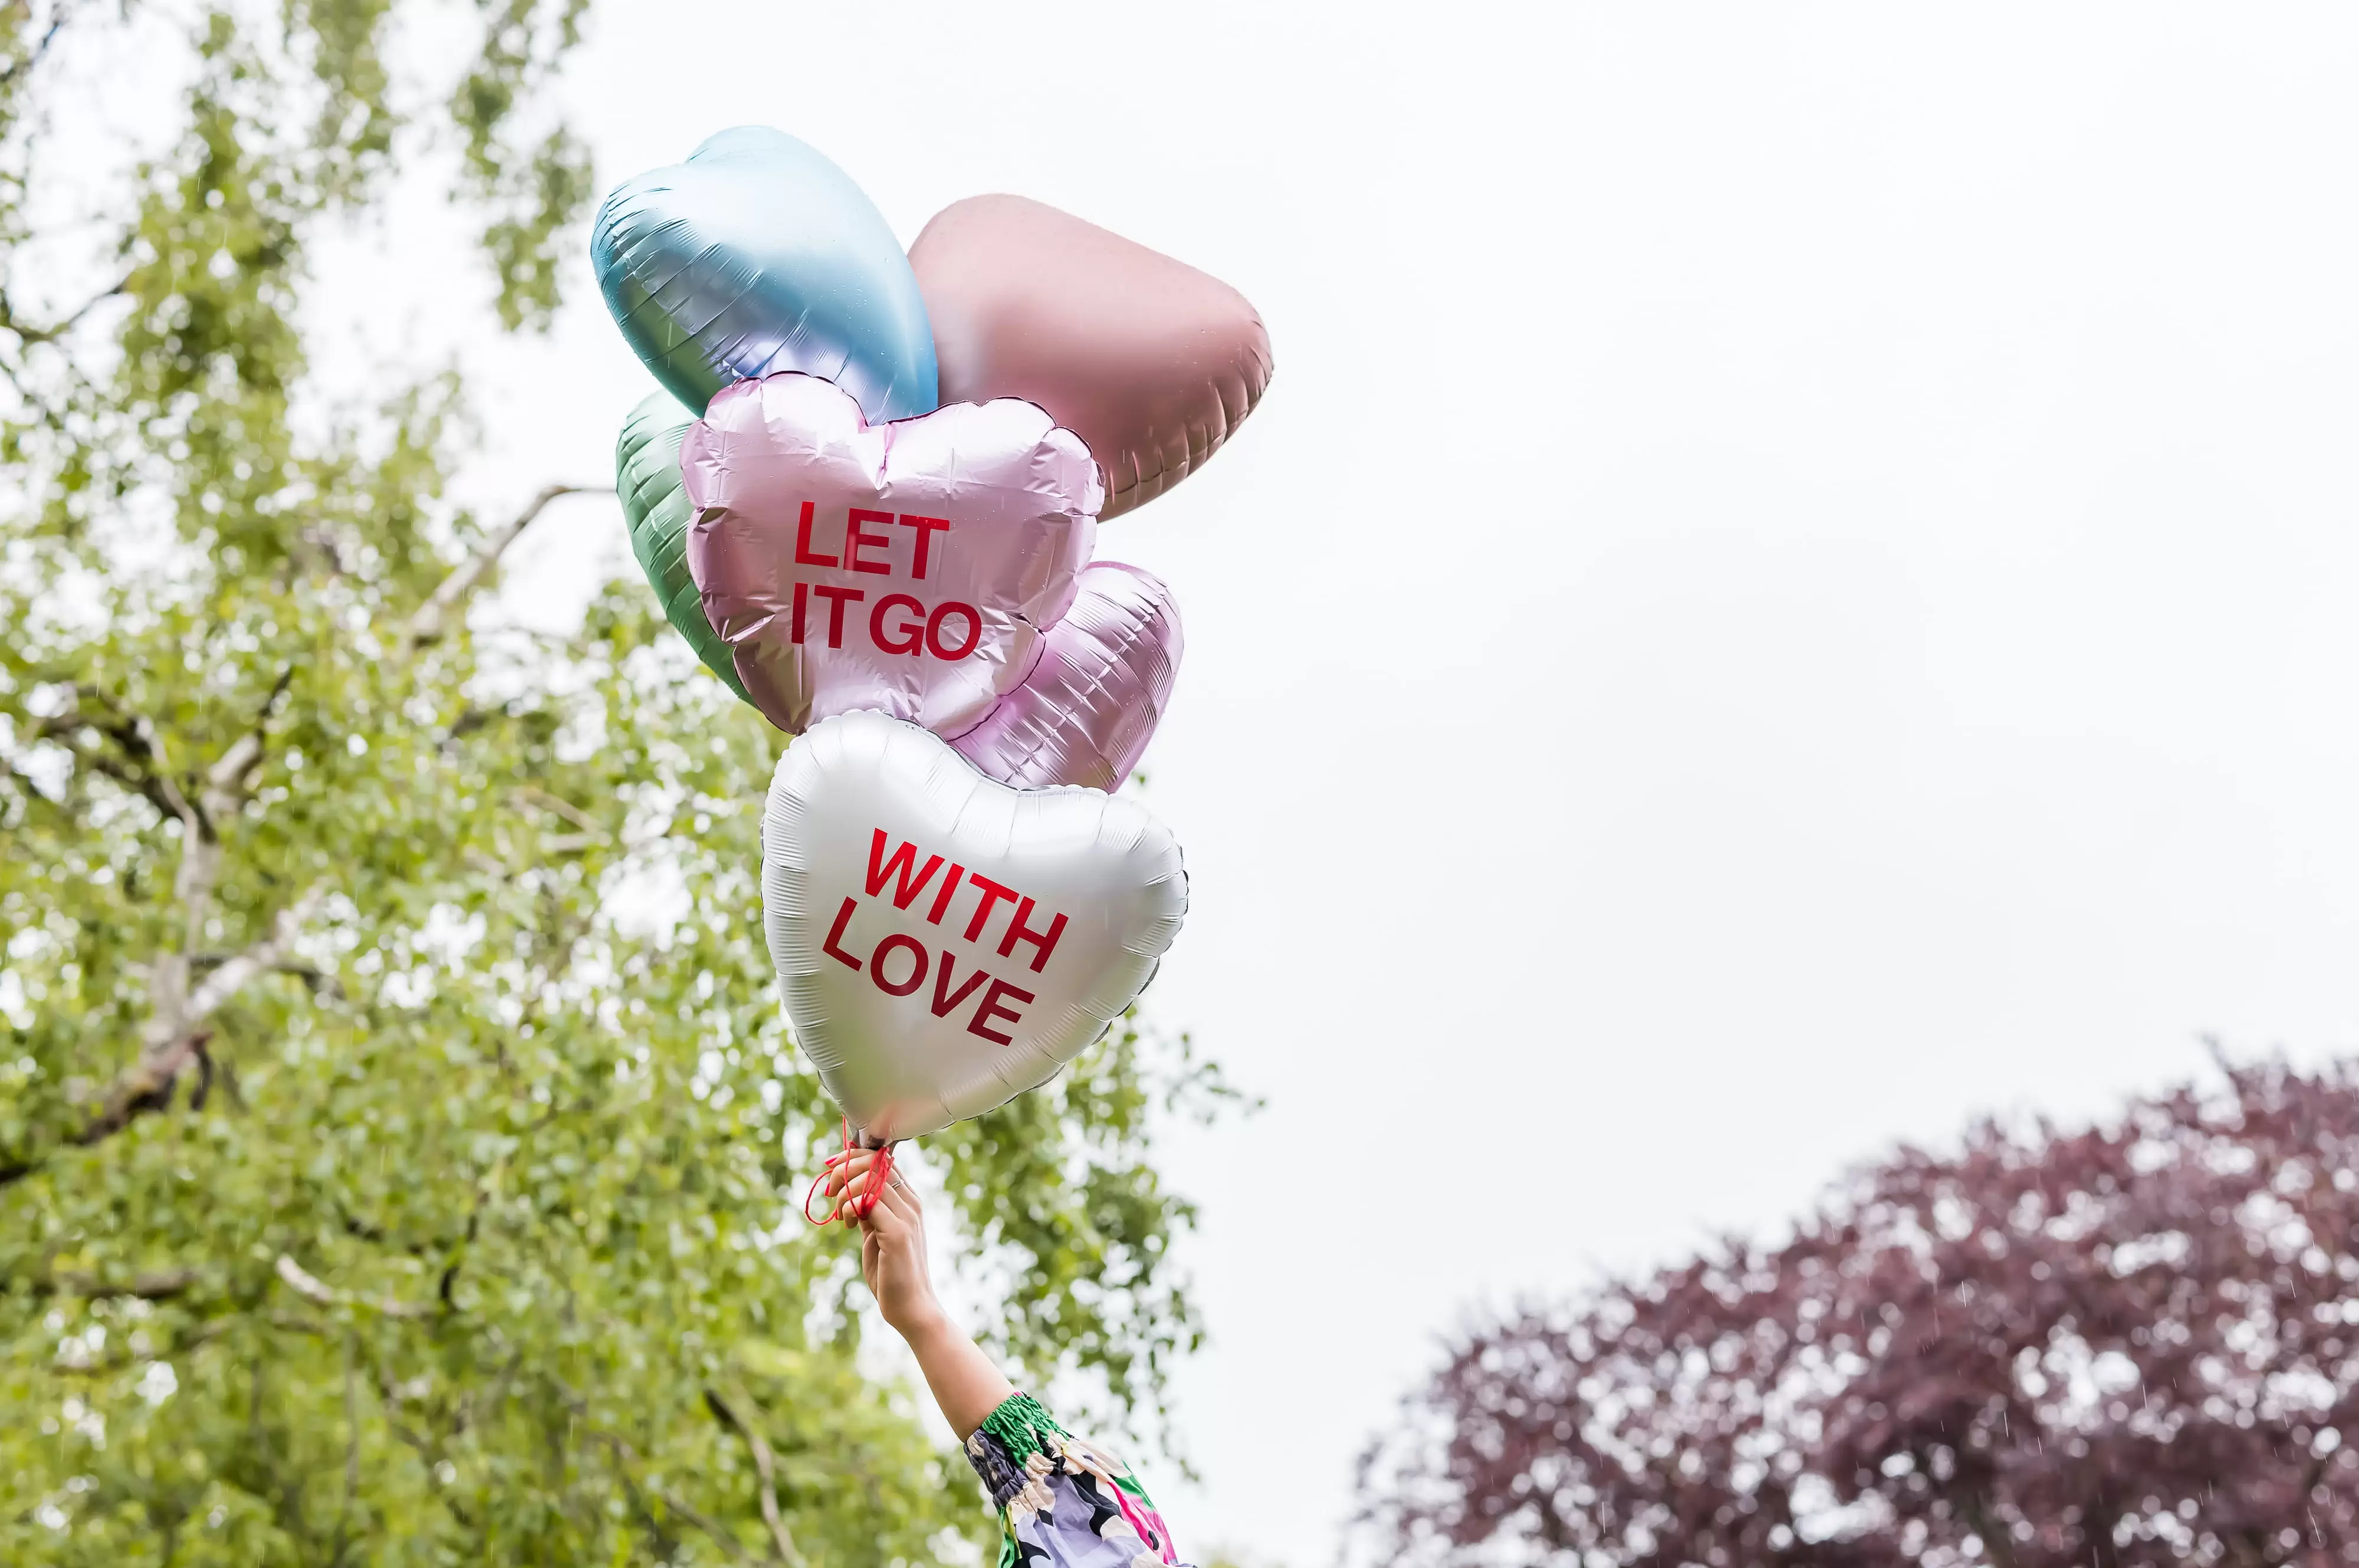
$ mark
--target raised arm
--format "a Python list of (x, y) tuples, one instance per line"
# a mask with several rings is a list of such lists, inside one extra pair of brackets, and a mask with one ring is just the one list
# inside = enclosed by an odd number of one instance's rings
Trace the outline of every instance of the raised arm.
[[(864, 1274), (885, 1319), (909, 1345), (939, 1408), (963, 1443), (1016, 1390), (999, 1369), (943, 1310), (929, 1282), (922, 1208), (914, 1190), (897, 1168), (870, 1214), (861, 1220)], [(842, 1166), (832, 1191), (839, 1195), (863, 1179), (874, 1156), (862, 1151)]]

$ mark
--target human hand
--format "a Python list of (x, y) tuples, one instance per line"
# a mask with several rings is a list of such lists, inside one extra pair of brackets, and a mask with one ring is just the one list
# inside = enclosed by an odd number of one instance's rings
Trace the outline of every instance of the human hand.
[[(886, 1323), (908, 1339), (941, 1315), (929, 1273), (922, 1207), (911, 1183), (898, 1168), (894, 1166), (869, 1213), (857, 1218), (862, 1233), (862, 1271)], [(826, 1191), (837, 1200), (835, 1214), (847, 1219), (854, 1217), (858, 1199), (879, 1151), (863, 1149), (856, 1151), (837, 1169)]]
[(857, 1201), (878, 1158), (878, 1150), (857, 1150), (835, 1168), (823, 1190), (833, 1202), (833, 1216), (857, 1219), (862, 1231), (862, 1271), (885, 1319), (908, 1344), (942, 1412), (962, 1443), (1015, 1391), (1005, 1376), (942, 1310), (929, 1282), (922, 1208), (913, 1185), (897, 1164), (866, 1215), (856, 1215)]

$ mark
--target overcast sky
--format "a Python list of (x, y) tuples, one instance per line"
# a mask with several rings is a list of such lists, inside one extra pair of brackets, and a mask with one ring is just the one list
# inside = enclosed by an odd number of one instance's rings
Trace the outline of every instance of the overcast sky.
[[(1149, 1000), (1270, 1102), (1262, 1116), (1174, 1145), (1175, 1179), (1205, 1204), (1192, 1265), (1213, 1340), (1180, 1382), (1199, 1487), (1154, 1477), (1186, 1547), (1309, 1568), (1332, 1555), (1355, 1452), (1469, 1312), (1671, 1258), (1722, 1227), (1773, 1228), (1848, 1163), (1995, 1108), (2084, 1116), (2202, 1068), (2201, 1033), (2307, 1058), (2359, 1045), (2359, 444), (2358, 14), (2343, 7), (1336, 5), (774, 5), (602, 0), (571, 91), (608, 184), (749, 120), (814, 142), (863, 184), (907, 241), (948, 201), (990, 190), (1034, 195), (1216, 273), (1264, 312), (1279, 367), (1266, 402), (1210, 467), (1100, 539), (1174, 585), (1190, 647), (1147, 793), (1188, 849), (1194, 909)], [(550, 479), (603, 477), (616, 426), (648, 385), (587, 285), (553, 338), (475, 353), (495, 446), (468, 491), (504, 509)], [(414, 358), (481, 329), (429, 264), (460, 243), (424, 204), (330, 269), (329, 287)], [(518, 614), (562, 618), (626, 551), (610, 505), (552, 508), (505, 590)]]

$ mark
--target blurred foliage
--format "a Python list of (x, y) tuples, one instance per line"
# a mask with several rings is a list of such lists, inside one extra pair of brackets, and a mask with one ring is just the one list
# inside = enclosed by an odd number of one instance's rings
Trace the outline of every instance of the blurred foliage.
[[(548, 93), (582, 22), (581, 0), (482, 0), (454, 82), (406, 82), (389, 64), (399, 27), (450, 28), (455, 13), (395, 0), (313, 0), (189, 10), (0, 2), (0, 1563), (137, 1564), (897, 1563), (974, 1549), (991, 1524), (963, 1465), (929, 1446), (907, 1391), (863, 1377), (854, 1257), (791, 1216), (790, 1200), (838, 1127), (783, 1033), (757, 922), (758, 814), (778, 738), (694, 663), (636, 583), (608, 590), (572, 637), (535, 637), (470, 622), (467, 604), (519, 526), (581, 527), (600, 501), (544, 495), (516, 523), (483, 521), (444, 497), (471, 431), (455, 376), (403, 387), (375, 408), (334, 408), (307, 380), (306, 258), (321, 227), (383, 202), (396, 169), (450, 168), (453, 198), (478, 212), (504, 319), (546, 321), (592, 182)], [(981, 1276), (1010, 1280), (1000, 1346), (1035, 1380), (1066, 1368), (1147, 1412), (1198, 1325), (1168, 1250), (1191, 1210), (1160, 1185), (1149, 1155), (1157, 1116), (1214, 1108), (1227, 1093), (1185, 1044), (1123, 1031), (1058, 1084), (930, 1147)], [(96, 192), (84, 167), (47, 165), (73, 60), (164, 42), (186, 54), (177, 134), (56, 251), (43, 191)]]

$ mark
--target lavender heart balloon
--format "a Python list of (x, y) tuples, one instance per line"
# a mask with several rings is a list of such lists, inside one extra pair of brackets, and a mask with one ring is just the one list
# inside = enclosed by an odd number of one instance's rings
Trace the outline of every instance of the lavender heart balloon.
[(917, 419), (870, 426), (851, 396), (826, 380), (788, 373), (723, 388), (682, 443), (683, 481), (695, 514), (686, 552), (709, 625), (730, 648), (745, 693), (774, 724), (793, 735), (839, 713), (874, 709), (953, 737), (974, 726), (1034, 670), (1045, 635), (1068, 611), (1093, 549), (1103, 485), (1085, 445), (1035, 406), (1012, 399), (951, 406)]
[(1049, 630), (1040, 658), (1031, 673), (977, 724), (954, 739), (952, 747), (989, 777), (1024, 789), (1071, 783), (1114, 792), (1135, 769), (1168, 705), (1182, 650), (1182, 631), (1176, 606), (1164, 583), (1142, 570), (1115, 562), (1094, 562), (1080, 575), (1078, 594), (1065, 616)]

